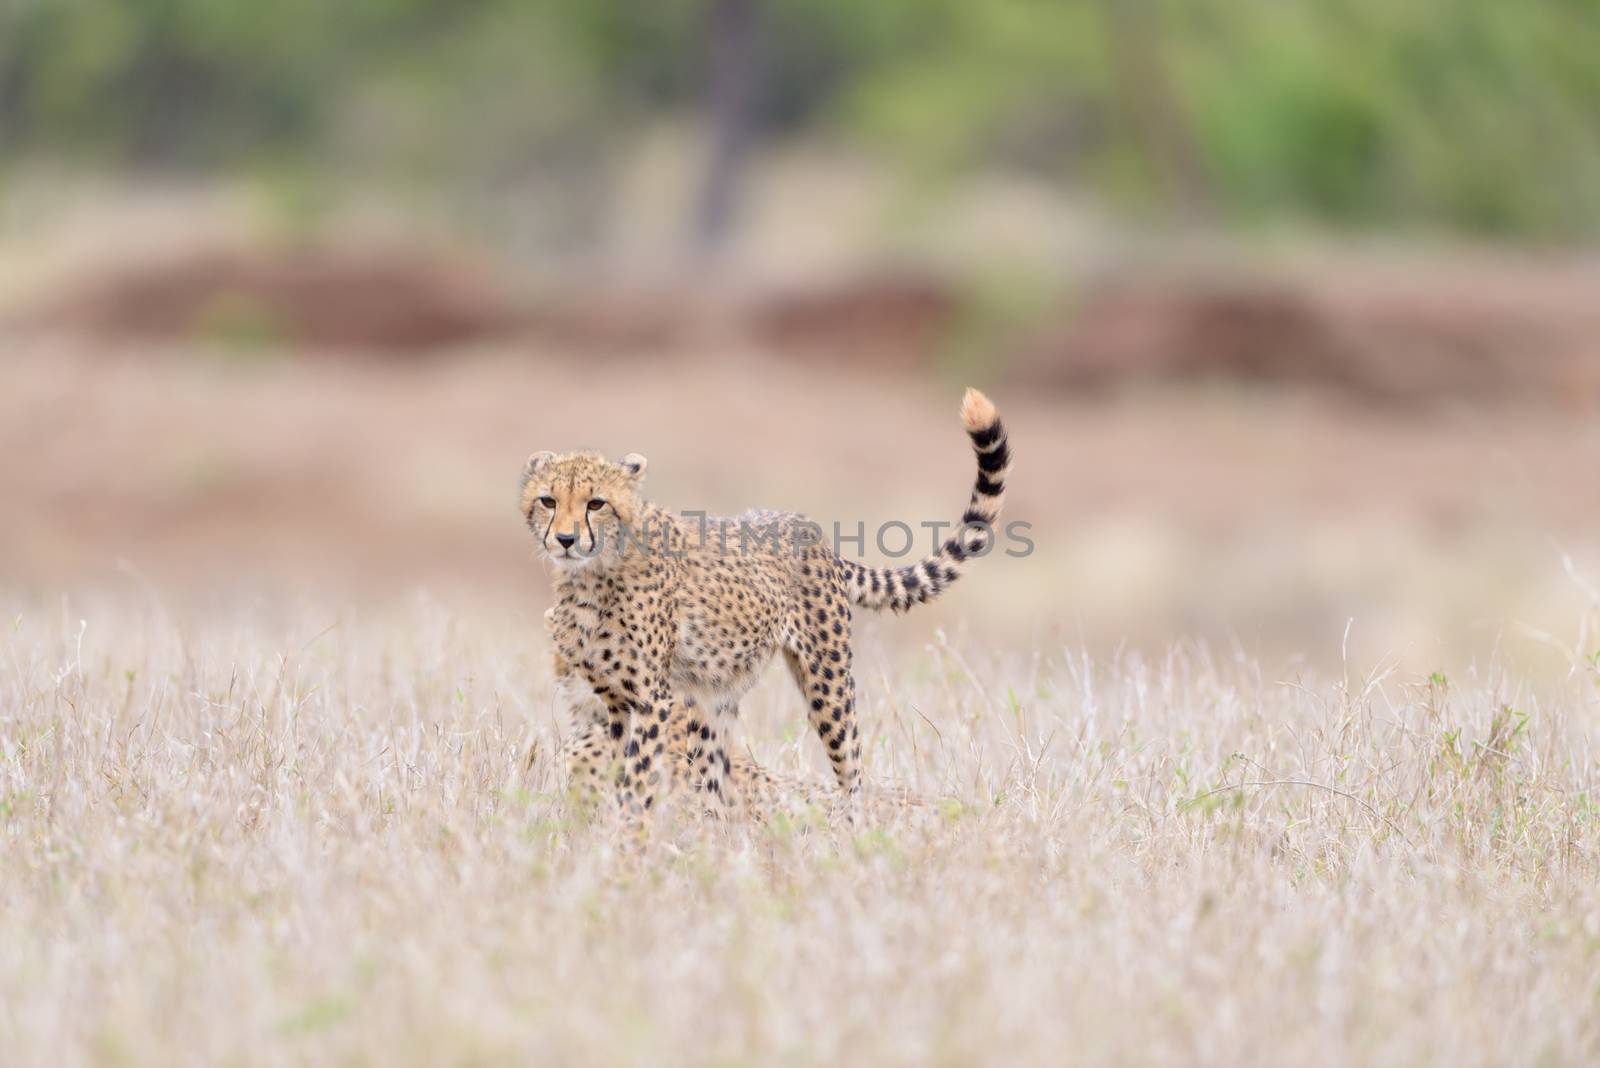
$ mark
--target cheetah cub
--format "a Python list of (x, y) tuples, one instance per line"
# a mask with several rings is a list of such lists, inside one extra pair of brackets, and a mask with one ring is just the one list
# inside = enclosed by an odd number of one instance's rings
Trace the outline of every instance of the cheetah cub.
[(535, 452), (526, 463), (520, 499), (523, 517), (554, 570), (555, 602), (551, 624), (557, 654), (582, 678), (605, 709), (604, 733), (619, 768), (615, 784), (622, 811), (635, 820), (655, 805), (675, 770), (667, 752), (675, 697), (702, 712), (686, 761), (687, 783), (715, 808), (729, 806), (732, 764), (725, 739), (739, 700), (780, 652), (808, 706), (810, 722), (828, 755), (848, 812), (853, 812), (861, 792), (861, 755), (850, 644), (852, 607), (900, 612), (933, 599), (959, 578), (969, 560), (992, 550), (1011, 454), (996, 407), (982, 392), (968, 389), (960, 414), (976, 454), (977, 477), (957, 531), (932, 555), (904, 567), (874, 568), (836, 556), (815, 524), (793, 513), (751, 512), (727, 520), (676, 514), (640, 495), (647, 460), (635, 453), (614, 462), (592, 453)]
[[(558, 703), (566, 709), (569, 728), (557, 763), (567, 774), (567, 791), (587, 807), (598, 804), (620, 755), (609, 734), (609, 714), (604, 703), (597, 698), (591, 686), (558, 651), (552, 651)], [(805, 807), (819, 799), (812, 783), (765, 770), (747, 753), (735, 751), (729, 755), (725, 795), (717, 802), (761, 823), (769, 811), (798, 804)], [(699, 766), (710, 727), (703, 722), (699, 708), (689, 700), (675, 698), (665, 730), (666, 748), (661, 760), (663, 794), (689, 779), (691, 770)], [(555, 610), (550, 608), (544, 616), (548, 633), (555, 640)]]

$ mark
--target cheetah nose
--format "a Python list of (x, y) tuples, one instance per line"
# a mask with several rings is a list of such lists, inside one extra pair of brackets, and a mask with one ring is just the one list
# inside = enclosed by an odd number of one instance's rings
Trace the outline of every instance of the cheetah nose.
[(572, 534), (557, 534), (556, 539), (563, 549), (570, 549), (576, 542), (576, 535)]

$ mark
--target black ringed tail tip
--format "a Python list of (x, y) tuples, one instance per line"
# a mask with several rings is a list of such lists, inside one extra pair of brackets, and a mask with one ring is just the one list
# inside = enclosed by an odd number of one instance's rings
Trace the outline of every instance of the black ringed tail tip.
[(944, 542), (937, 553), (909, 566), (877, 568), (851, 561), (843, 561), (853, 603), (864, 608), (901, 612), (934, 599), (960, 577), (969, 561), (992, 548), (1011, 459), (1006, 430), (991, 400), (980, 391), (968, 388), (962, 400), (961, 417), (975, 454), (977, 471), (970, 498), (953, 535)]

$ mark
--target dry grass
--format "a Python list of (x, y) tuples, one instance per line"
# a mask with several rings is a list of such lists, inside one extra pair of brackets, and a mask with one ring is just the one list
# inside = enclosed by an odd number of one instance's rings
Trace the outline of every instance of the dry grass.
[[(642, 854), (618, 848), (613, 829), (574, 819), (552, 795), (550, 685), (538, 629), (493, 636), (427, 605), (402, 620), (346, 618), (321, 634), (280, 629), (258, 617), (196, 629), (111, 607), (78, 613), (27, 608), (6, 624), (0, 672), (0, 1046), (5, 1064), (964, 1064), (981, 1063), (1580, 1064), (1600, 1058), (1600, 828), (1597, 824), (1597, 681), (1593, 662), (1542, 689), (1489, 671), (1429, 680), (1352, 674), (1347, 682), (1264, 679), (1256, 665), (1182, 647), (1160, 661), (1091, 662), (1065, 649), (1006, 655), (963, 640), (904, 657), (868, 646), (862, 675), (870, 770), (945, 799), (847, 832), (804, 817), (761, 829), (664, 824)], [(773, 683), (747, 702), (747, 737), (761, 760), (793, 770), (812, 758), (789, 694)]]

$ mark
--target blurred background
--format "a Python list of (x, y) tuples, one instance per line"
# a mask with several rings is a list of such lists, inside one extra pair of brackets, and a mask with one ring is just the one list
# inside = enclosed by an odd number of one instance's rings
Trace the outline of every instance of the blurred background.
[(513, 503), (523, 457), (536, 448), (645, 452), (656, 498), (682, 508), (789, 507), (848, 526), (956, 518), (972, 467), (954, 412), (963, 384), (989, 390), (1010, 423), (1017, 457), (1008, 516), (1032, 523), (1033, 556), (988, 561), (938, 607), (885, 628), (889, 641), (925, 641), (941, 626), (1008, 641), (1149, 647), (1195, 637), (1283, 662), (1337, 662), (1344, 651), (1417, 665), (1493, 651), (1564, 665), (1600, 574), (1600, 15), (1589, 0), (873, 0), (339, 0), (247, 4), (215, 0), (0, 0), (0, 500), (0, 585), (10, 600), (125, 594), (208, 611), (235, 604), (403, 604), (418, 594), (532, 627), (549, 587)]

